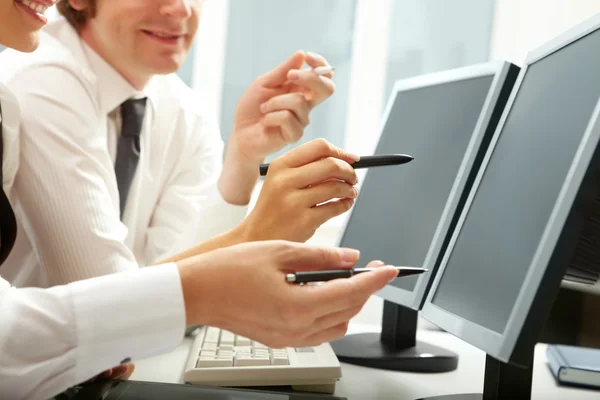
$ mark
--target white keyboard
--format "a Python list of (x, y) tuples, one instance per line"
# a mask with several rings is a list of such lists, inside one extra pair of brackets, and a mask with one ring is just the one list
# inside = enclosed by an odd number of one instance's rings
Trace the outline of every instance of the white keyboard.
[(341, 366), (330, 345), (326, 343), (316, 347), (273, 349), (244, 337), (213, 327), (201, 327), (197, 332), (185, 369), (184, 376), (185, 383), (231, 387), (274, 386), (292, 386), (294, 390), (334, 393), (337, 380), (341, 377)]

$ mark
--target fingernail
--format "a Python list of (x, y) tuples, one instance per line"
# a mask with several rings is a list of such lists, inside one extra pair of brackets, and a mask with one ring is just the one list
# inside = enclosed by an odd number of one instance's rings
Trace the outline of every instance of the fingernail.
[(288, 77), (289, 79), (293, 80), (297, 80), (299, 77), (299, 72), (294, 70), (293, 70), (289, 72)]
[(394, 267), (389, 265), (384, 265), (386, 266), (382, 266), (382, 268), (387, 268), (394, 272), (394, 273), (393, 277), (388, 281), (391, 282), (398, 278), (398, 273)]
[(341, 248), (340, 250), (341, 254), (341, 258), (343, 262), (351, 263), (355, 263), (359, 259), (360, 255), (359, 251), (355, 249), (345, 248)]
[(380, 267), (385, 265), (385, 263), (383, 261), (379, 260), (375, 260), (374, 262), (373, 260), (371, 264), (375, 266), (376, 267)]
[(310, 52), (306, 52), (307, 56), (313, 59), (314, 60), (318, 60), (320, 58), (316, 53)]
[(353, 198), (357, 198), (359, 194), (359, 190), (355, 187), (353, 187), (354, 194)]
[(352, 153), (347, 153), (348, 157), (353, 161), (356, 162), (360, 160), (360, 156)]

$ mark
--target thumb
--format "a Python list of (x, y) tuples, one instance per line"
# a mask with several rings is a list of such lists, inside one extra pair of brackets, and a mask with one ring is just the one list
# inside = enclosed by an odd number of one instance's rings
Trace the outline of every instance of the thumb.
[(289, 71), (293, 69), (300, 69), (304, 64), (306, 58), (306, 54), (302, 51), (297, 51), (285, 61), (277, 67), (271, 71), (265, 74), (261, 78), (261, 85), (270, 88), (274, 88), (282, 85), (288, 80), (287, 76)]

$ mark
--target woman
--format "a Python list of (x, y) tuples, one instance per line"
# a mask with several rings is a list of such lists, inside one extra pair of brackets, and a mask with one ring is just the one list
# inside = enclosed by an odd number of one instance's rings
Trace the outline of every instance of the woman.
[[(397, 276), (395, 269), (383, 267), (374, 272), (317, 286), (302, 287), (285, 283), (285, 272), (307, 269), (350, 268), (358, 261), (358, 252), (350, 249), (318, 248), (287, 242), (262, 242), (235, 246), (188, 258), (179, 257), (177, 262), (87, 280), (48, 289), (15, 289), (0, 277), (0, 398), (49, 398), (74, 385), (91, 379), (106, 370), (104, 376), (125, 377), (132, 373), (129, 361), (147, 357), (171, 350), (181, 341), (185, 326), (195, 324), (215, 326), (232, 331), (274, 347), (313, 346), (341, 336), (346, 332), (348, 322), (361, 308), (367, 298)], [(8, 200), (18, 165), (18, 107), (14, 97), (0, 83), (0, 121), (3, 189), (0, 194), (0, 263), (6, 258), (14, 242), (15, 232), (14, 216)], [(39, 43), (39, 31), (47, 21), (44, 12), (58, 0), (0, 0), (0, 44), (25, 52), (34, 51)], [(382, 262), (374, 262), (370, 266), (383, 266)]]

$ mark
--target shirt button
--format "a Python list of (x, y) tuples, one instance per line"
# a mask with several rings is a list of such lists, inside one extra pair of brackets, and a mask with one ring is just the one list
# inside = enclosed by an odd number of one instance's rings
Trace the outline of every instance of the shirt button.
[(120, 364), (127, 364), (131, 362), (131, 358), (130, 357), (126, 357), (128, 358), (123, 359)]

